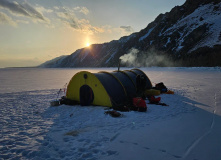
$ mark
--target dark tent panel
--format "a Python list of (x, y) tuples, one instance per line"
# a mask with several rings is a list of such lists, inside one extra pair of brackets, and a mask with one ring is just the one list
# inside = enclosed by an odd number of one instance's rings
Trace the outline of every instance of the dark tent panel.
[(137, 74), (131, 70), (124, 70), (123, 72), (125, 73), (130, 77), (136, 87), (136, 80)]
[(124, 103), (126, 102), (127, 94), (124, 87), (118, 79), (110, 73), (106, 72), (99, 72), (94, 74), (100, 81), (103, 85), (107, 92), (110, 97), (111, 101), (114, 106), (120, 106), (125, 105)]
[(147, 76), (142, 70), (138, 69), (132, 69), (131, 71), (135, 72), (137, 75), (144, 75), (146, 79), (146, 89), (151, 89), (152, 88), (152, 84), (148, 77)]
[(129, 75), (122, 71), (117, 71), (110, 73), (112, 74), (119, 79), (126, 90), (128, 98), (132, 98), (136, 96), (136, 86), (133, 81)]

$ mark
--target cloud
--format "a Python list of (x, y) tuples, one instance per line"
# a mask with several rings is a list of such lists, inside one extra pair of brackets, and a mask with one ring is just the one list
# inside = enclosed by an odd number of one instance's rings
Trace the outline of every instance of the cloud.
[(78, 23), (80, 27), (82, 32), (90, 34), (99, 33), (105, 32), (103, 31), (105, 30), (101, 27), (92, 26), (89, 21), (90, 20), (82, 19), (78, 21)]
[[(54, 11), (51, 9), (47, 9), (42, 6), (37, 5), (39, 6), (36, 7), (36, 11), (37, 10), (42, 13), (44, 12), (47, 13), (52, 13)], [(54, 9), (55, 9), (55, 8), (54, 7)]]
[(57, 6), (52, 7), (56, 10), (59, 10), (59, 7)]
[(28, 3), (24, 3), (23, 6), (27, 12), (28, 12), (31, 17), (42, 20), (43, 21), (45, 21), (45, 19), (43, 15), (30, 5)]
[(13, 21), (13, 19), (5, 14), (6, 13), (0, 12), (0, 24), (7, 24), (15, 27), (16, 25), (17, 27), (17, 23)]
[(0, 0), (0, 7), (4, 8), (10, 11), (12, 14), (17, 15), (28, 17), (32, 18), (37, 20), (46, 21), (46, 20), (43, 15), (29, 4), (27, 2), (21, 3), (23, 4), (13, 1), (15, 2), (10, 2), (6, 0)]
[(57, 12), (56, 14), (59, 19), (67, 25), (77, 30), (80, 29), (80, 26), (79, 26), (77, 17), (73, 14), (69, 14), (66, 10), (63, 12)]
[(74, 10), (84, 14), (87, 15), (89, 14), (89, 10), (85, 7), (78, 7), (80, 6), (76, 7), (75, 6)]
[[(93, 26), (91, 25), (89, 20), (85, 19), (78, 19), (74, 12), (69, 11), (69, 9), (67, 8), (62, 8), (62, 11), (57, 11), (56, 14), (59, 19), (66, 25), (71, 28), (81, 32), (89, 34), (100, 33), (104, 32), (104, 28), (103, 27), (99, 27)], [(57, 6), (56, 9), (57, 10), (58, 10)]]
[(28, 24), (29, 24), (29, 21), (23, 20), (16, 20), (17, 23)]
[(133, 28), (130, 26), (120, 26), (120, 27), (123, 31), (127, 33), (131, 33), (134, 32)]
[(9, 2), (6, 0), (1, 0), (0, 3), (0, 7), (5, 8), (9, 10), (14, 13), (26, 16), (30, 16), (24, 8), (24, 7), (19, 4), (16, 2)]

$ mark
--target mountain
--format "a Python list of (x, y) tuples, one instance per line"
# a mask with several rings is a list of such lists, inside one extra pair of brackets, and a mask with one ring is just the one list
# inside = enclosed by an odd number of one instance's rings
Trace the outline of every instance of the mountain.
[(188, 0), (181, 6), (176, 6), (169, 12), (160, 15), (144, 29), (139, 32), (134, 33), (129, 36), (125, 36), (117, 40), (112, 41), (108, 43), (98, 44), (94, 44), (86, 48), (79, 49), (70, 55), (57, 58), (40, 65), (40, 67), (104, 67), (117, 66), (119, 62), (119, 58), (121, 59), (122, 65), (128, 66), (134, 66), (138, 67), (143, 66), (221, 66), (221, 4), (220, 0)]

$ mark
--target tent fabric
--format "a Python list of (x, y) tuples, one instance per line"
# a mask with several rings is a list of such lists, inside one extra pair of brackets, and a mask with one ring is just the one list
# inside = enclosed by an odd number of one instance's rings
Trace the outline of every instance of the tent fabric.
[(124, 70), (123, 72), (125, 73), (130, 77), (136, 87), (136, 81), (137, 73), (136, 73), (131, 70)]
[(138, 76), (138, 73), (140, 75), (144, 75), (146, 79), (146, 89), (151, 89), (152, 88), (152, 84), (150, 80), (142, 70), (138, 69), (132, 69), (131, 71), (135, 72)]
[(127, 93), (127, 96), (130, 98), (132, 98), (136, 96), (136, 86), (130, 76), (123, 71), (117, 71), (110, 73), (112, 74), (120, 80), (125, 89)]
[(110, 98), (106, 90), (103, 85), (97, 77), (92, 73), (86, 71), (82, 71), (75, 74), (70, 81), (67, 87), (66, 98), (72, 100), (76, 101), (80, 103), (80, 89), (83, 85), (87, 85), (92, 89), (94, 96), (94, 98), (91, 104), (96, 105), (107, 106), (111, 107), (112, 105)]
[(111, 72), (107, 72), (91, 73), (87, 71), (81, 71), (75, 74), (70, 81), (67, 87), (66, 98), (72, 100), (79, 102), (82, 106), (89, 105), (97, 105), (102, 106), (115, 107), (126, 106), (132, 103), (132, 98), (137, 97), (136, 92), (137, 88), (136, 83), (136, 77), (139, 75), (144, 75), (146, 78), (146, 89), (152, 88), (152, 85), (149, 79), (144, 72), (138, 69), (131, 69), (133, 70), (117, 71)]
[(127, 92), (126, 94), (125, 88), (122, 84), (120, 80), (116, 78), (113, 74), (106, 72), (101, 72), (93, 74), (100, 80), (110, 97), (111, 101), (114, 107), (115, 106), (119, 106), (126, 105), (123, 103), (125, 103), (127, 96)]

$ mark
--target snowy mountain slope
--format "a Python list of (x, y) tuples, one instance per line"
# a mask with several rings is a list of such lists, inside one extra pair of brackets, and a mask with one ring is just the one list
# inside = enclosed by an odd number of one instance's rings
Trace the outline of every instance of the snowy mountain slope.
[[(221, 32), (221, 13), (220, 15), (221, 9), (221, 1), (220, 3), (215, 5), (211, 4), (203, 5), (198, 8), (191, 14), (181, 19), (171, 27), (170, 27), (165, 31), (162, 34), (162, 36), (171, 36), (176, 30), (180, 30), (179, 33), (179, 37), (177, 40), (178, 47), (177, 45), (176, 51), (184, 47), (183, 44), (185, 44), (184, 42), (189, 35), (196, 29), (205, 25), (207, 29), (204, 36), (201, 39), (188, 53), (190, 53), (195, 50), (201, 47), (208, 46), (208, 47), (212, 47), (215, 45), (220, 45), (221, 43), (220, 38), (220, 34), (216, 34)], [(218, 10), (219, 12), (216, 11)]]
[(68, 56), (62, 55), (64, 56), (57, 57), (51, 60), (47, 61), (39, 66), (40, 67), (45, 67), (49, 65), (53, 65), (50, 67), (55, 67), (60, 65), (62, 63), (63, 59), (67, 57)]
[[(174, 7), (171, 11), (160, 15), (144, 29), (139, 32), (123, 37), (118, 40), (115, 40), (108, 43), (100, 44), (94, 44), (87, 48), (83, 48), (76, 51), (70, 55), (64, 58), (62, 57), (55, 65), (54, 61), (46, 63), (45, 67), (102, 67), (117, 66), (121, 56), (125, 54), (130, 54), (131, 49), (137, 49), (138, 51), (135, 55), (136, 62), (127, 64), (127, 65), (144, 66), (154, 65), (159, 66), (220, 66), (221, 50), (221, 4), (220, 0), (187, 0), (183, 5)], [(156, 62), (151, 63), (146, 63), (151, 60)], [(139, 65), (136, 63), (142, 61)], [(159, 55), (161, 58), (159, 61)], [(170, 63), (164, 61), (170, 61)]]

